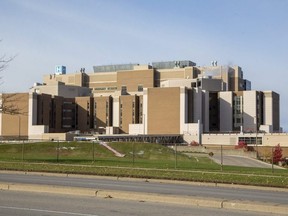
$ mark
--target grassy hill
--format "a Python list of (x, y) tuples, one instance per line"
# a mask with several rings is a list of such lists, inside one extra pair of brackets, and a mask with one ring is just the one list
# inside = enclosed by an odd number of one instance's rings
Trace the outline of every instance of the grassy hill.
[(41, 143), (0, 144), (0, 169), (7, 170), (40, 171), (50, 172), (71, 173), (116, 176), (151, 178), (172, 179), (192, 181), (243, 184), (262, 185), (280, 187), (288, 187), (288, 174), (287, 170), (275, 170), (273, 174), (270, 169), (224, 166), (222, 172), (219, 165), (213, 162), (207, 154), (197, 154), (189, 156), (178, 152), (176, 155), (174, 149), (157, 144), (145, 143), (133, 143), (115, 142), (109, 143), (110, 147), (125, 155), (125, 157), (117, 157), (109, 150), (100, 144), (88, 142), (45, 142)]
[(0, 161), (47, 162), (56, 163), (89, 164), (93, 163), (98, 165), (107, 166), (130, 166), (146, 168), (176, 168), (189, 169), (206, 168), (218, 170), (219, 166), (204, 155), (201, 157), (189, 157), (186, 155), (178, 152), (176, 156), (174, 150), (159, 144), (143, 143), (134, 143), (114, 142), (108, 144), (120, 153), (125, 154), (124, 158), (116, 157), (113, 153), (103, 146), (97, 143), (85, 142), (44, 142), (42, 143), (8, 144), (0, 144)]

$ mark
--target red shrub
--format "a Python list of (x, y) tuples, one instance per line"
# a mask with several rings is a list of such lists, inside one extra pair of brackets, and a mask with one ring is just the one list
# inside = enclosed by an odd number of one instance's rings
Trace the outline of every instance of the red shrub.
[(235, 149), (247, 149), (247, 143), (243, 141), (239, 141), (238, 143), (239, 144), (235, 146)]
[(280, 144), (278, 144), (278, 145), (274, 147), (273, 152), (273, 163), (277, 163), (281, 161), (282, 161), (282, 155), (283, 157), (282, 152), (282, 147), (281, 149)]

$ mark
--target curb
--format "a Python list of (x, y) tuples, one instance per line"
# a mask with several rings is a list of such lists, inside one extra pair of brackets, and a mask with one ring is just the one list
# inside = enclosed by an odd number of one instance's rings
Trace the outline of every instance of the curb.
[(152, 202), (165, 203), (188, 206), (208, 207), (213, 208), (219, 208), (233, 210), (239, 210), (259, 212), (268, 213), (287, 214), (288, 210), (288, 205), (280, 205), (275, 203), (259, 202), (251, 202), (239, 200), (228, 200), (222, 199), (186, 196), (179, 196), (163, 195), (151, 193), (145, 193), (131, 192), (111, 190), (98, 190), (95, 188), (64, 187), (57, 186), (41, 185), (26, 184), (10, 183), (0, 182), (0, 190), (30, 192), (45, 193), (66, 195), (83, 196), (88, 196), (100, 198), (111, 198), (134, 201), (143, 202)]

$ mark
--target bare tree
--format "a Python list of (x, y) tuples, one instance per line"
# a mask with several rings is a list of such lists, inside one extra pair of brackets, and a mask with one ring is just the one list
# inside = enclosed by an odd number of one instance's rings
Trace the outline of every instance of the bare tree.
[[(8, 63), (12, 61), (15, 57), (16, 56), (8, 57), (4, 54), (0, 57), (0, 72), (2, 72), (8, 65)], [(1, 39), (0, 42), (2, 41)]]
[[(18, 99), (14, 96), (17, 94), (0, 94), (0, 113), (13, 114), (13, 115), (20, 114), (20, 110), (15, 103), (17, 100)], [(15, 57), (16, 56), (8, 57), (4, 54), (0, 57), (0, 73), (5, 70), (5, 69), (8, 65)], [(2, 79), (1, 75), (0, 78), (1, 79)], [(0, 41), (1, 43), (1, 39)]]
[(7, 59), (6, 55), (2, 55), (0, 58), (0, 72), (1, 72), (7, 67), (9, 62), (10, 62), (15, 58), (13, 57), (8, 57)]
[(0, 113), (8, 114), (13, 115), (23, 114), (21, 113), (21, 109), (18, 107), (17, 102), (19, 99), (18, 97), (17, 99), (17, 94), (0, 94)]

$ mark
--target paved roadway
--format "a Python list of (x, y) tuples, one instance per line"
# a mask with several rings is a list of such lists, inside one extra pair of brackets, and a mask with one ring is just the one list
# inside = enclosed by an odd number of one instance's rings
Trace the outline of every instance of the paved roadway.
[(138, 180), (120, 179), (114, 178), (79, 176), (69, 175), (71, 176), (59, 175), (48, 175), (16, 173), (10, 173), (0, 172), (0, 182), (33, 184), (44, 185), (67, 186), (72, 187), (91, 188), (94, 190), (113, 190), (150, 193), (155, 193), (163, 195), (194, 196), (225, 199), (232, 200), (259, 201), (257, 202), (268, 202), (280, 204), (288, 204), (288, 190), (279, 191), (271, 190), (260, 190), (252, 188), (237, 188), (217, 186), (199, 185), (190, 183), (180, 182), (175, 183), (171, 182), (150, 181)]
[[(240, 166), (247, 167), (266, 168), (271, 168), (272, 170), (271, 164), (266, 163), (255, 159), (243, 156), (231, 155), (223, 155), (223, 165)], [(213, 157), (210, 158), (216, 162), (216, 163), (221, 164), (221, 154), (214, 154)], [(274, 167), (275, 169), (279, 169), (281, 167), (275, 166)]]
[(41, 215), (50, 216), (95, 216), (122, 216), (133, 215), (142, 216), (146, 215), (161, 216), (163, 215), (168, 216), (182, 215), (181, 216), (229, 216), (273, 216), (273, 214), (258, 213), (242, 211), (235, 211), (222, 209), (202, 208), (191, 206), (180, 206), (168, 204), (131, 201), (118, 200), (112, 199), (104, 199), (93, 197), (70, 196), (66, 195), (56, 195), (25, 192), (7, 191), (0, 191), (0, 216), (37, 216)]

